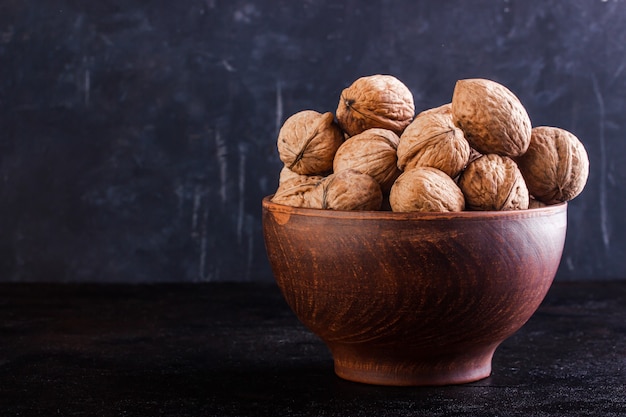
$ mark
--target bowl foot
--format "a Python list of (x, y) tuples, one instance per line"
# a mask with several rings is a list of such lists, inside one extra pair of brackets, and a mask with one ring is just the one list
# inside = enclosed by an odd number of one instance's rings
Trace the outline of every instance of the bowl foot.
[(352, 346), (335, 346), (331, 348), (334, 361), (335, 373), (341, 378), (356, 382), (378, 385), (399, 386), (427, 386), (461, 384), (472, 382), (488, 377), (491, 373), (491, 362), (496, 347), (491, 347), (470, 352), (458, 352), (453, 354), (430, 356), (426, 356), (422, 354), (410, 355), (405, 352), (399, 353), (393, 350), (379, 350), (374, 352), (370, 349), (359, 349)]

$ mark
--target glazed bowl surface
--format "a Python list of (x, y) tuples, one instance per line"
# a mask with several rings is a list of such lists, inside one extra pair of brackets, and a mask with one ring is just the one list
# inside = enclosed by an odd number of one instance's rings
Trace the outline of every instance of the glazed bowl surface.
[(285, 299), (300, 321), (324, 341), (333, 357), (336, 375), (348, 380), (379, 385), (442, 385), (472, 382), (490, 376), (493, 353), (503, 341), (522, 327), (537, 309), (551, 286), (562, 256), (567, 226), (567, 203), (521, 211), (437, 213), (351, 212), (298, 208), (272, 203), (269, 195), (262, 202), (263, 231), (268, 258), (276, 281)]

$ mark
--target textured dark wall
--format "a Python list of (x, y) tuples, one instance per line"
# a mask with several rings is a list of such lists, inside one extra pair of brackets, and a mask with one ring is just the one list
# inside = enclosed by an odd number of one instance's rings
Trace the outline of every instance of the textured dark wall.
[(190, 0), (145, 2), (122, 0), (92, 2), (3, 0), (0, 4), (0, 275), (1, 281), (159, 281), (270, 280), (271, 276), (265, 256), (260, 223), (260, 200), (275, 189), (280, 165), (275, 148), (276, 132), (286, 117), (300, 110), (335, 111), (341, 89), (363, 74), (386, 73), (396, 75), (412, 90), (418, 111), (448, 102), (457, 78), (482, 77), (500, 81), (516, 93), (527, 108), (534, 125), (547, 124), (569, 129), (583, 141), (590, 155), (591, 171), (586, 191), (570, 204), (568, 237), (558, 279), (626, 278), (626, 241), (624, 179), (626, 75), (626, 2), (613, 0), (545, 1), (541, 0), (359, 1)]

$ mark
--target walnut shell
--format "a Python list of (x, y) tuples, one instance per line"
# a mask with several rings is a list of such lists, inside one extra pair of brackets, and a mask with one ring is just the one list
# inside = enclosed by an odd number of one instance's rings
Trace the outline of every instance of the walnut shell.
[(470, 148), (470, 155), (467, 164), (469, 164), (480, 157), (483, 156), (480, 152), (476, 151), (474, 148)]
[(352, 169), (371, 176), (379, 183), (383, 192), (388, 192), (396, 178), (401, 174), (397, 166), (397, 159), (396, 150), (400, 139), (395, 133), (389, 130), (380, 128), (372, 128), (350, 138), (343, 143), (336, 152), (333, 165), (333, 171), (336, 173), (345, 169)]
[(325, 177), (321, 175), (304, 175), (296, 173), (292, 171), (288, 168), (284, 166), (281, 170), (279, 174), (279, 178), (278, 182), (280, 187), (284, 183), (289, 181), (296, 180), (302, 183), (313, 182), (317, 182)]
[(283, 166), (279, 174), (279, 179), (278, 181), (279, 185), (280, 185), (290, 180), (294, 179), (298, 179), (301, 177), (309, 177), (296, 173), (288, 168), (287, 166)]
[(301, 176), (291, 178), (281, 183), (271, 200), (274, 203), (286, 205), (294, 207), (309, 207), (309, 201), (308, 197), (318, 184), (324, 177), (318, 176)]
[(470, 156), (470, 147), (461, 130), (455, 126), (452, 119), (451, 105), (446, 105), (424, 111), (418, 114), (410, 125), (406, 128), (401, 137), (397, 152), (398, 166), (401, 170), (406, 171), (414, 168), (427, 166), (439, 169), (452, 178), (456, 177), (467, 164)]
[(525, 179), (530, 193), (534, 198), (547, 204), (553, 204), (565, 201), (569, 201), (581, 193), (586, 184), (589, 172), (589, 162), (587, 153), (584, 146), (576, 136), (566, 130), (554, 127), (540, 126), (532, 129), (531, 143), (525, 154), (517, 158), (516, 161)]
[(382, 205), (383, 195), (378, 182), (368, 175), (351, 169), (346, 169), (328, 176), (318, 183), (314, 190), (307, 196), (308, 202), (308, 207), (312, 208), (336, 210), (380, 210)]
[(288, 168), (296, 173), (304, 175), (322, 175), (331, 171), (334, 156), (336, 151), (342, 143), (344, 138), (343, 133), (335, 121), (333, 114), (329, 112), (322, 114), (312, 110), (303, 110), (289, 117), (280, 129), (277, 142), (278, 151), (280, 159)]
[(529, 209), (538, 208), (542, 208), (547, 206), (547, 204), (540, 201), (536, 199), (532, 196), (530, 196), (529, 203)]
[(531, 131), (531, 122), (526, 110), (516, 96), (504, 86), (496, 82), (484, 79), (467, 79), (457, 81), (454, 89), (452, 101), (452, 112), (454, 123), (463, 130), (465, 137), (472, 147), (483, 154), (495, 153), (504, 156), (514, 157), (523, 154), (529, 146)]
[(399, 136), (412, 120), (415, 112), (413, 96), (409, 88), (394, 76), (378, 74), (359, 78), (347, 88), (342, 91), (336, 114), (337, 120), (341, 127), (349, 136), (353, 136), (371, 128), (384, 128), (392, 131)]
[(471, 210), (512, 210), (527, 209), (529, 205), (529, 193), (521, 173), (515, 162), (511, 158), (494, 154), (488, 154), (482, 156), (470, 163), (460, 177), (458, 184), (464, 194), (467, 208)]
[(445, 173), (435, 168), (429, 167), (417, 167), (401, 174), (395, 182), (391, 189), (389, 199), (391, 207), (394, 212), (454, 212), (464, 210), (464, 195), (454, 181)]

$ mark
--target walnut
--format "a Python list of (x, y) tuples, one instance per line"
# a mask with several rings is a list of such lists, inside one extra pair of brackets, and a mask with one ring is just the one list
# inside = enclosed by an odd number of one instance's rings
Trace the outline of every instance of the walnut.
[(339, 125), (349, 136), (353, 136), (371, 128), (384, 128), (392, 131), (399, 136), (413, 119), (415, 110), (412, 92), (401, 81), (390, 75), (382, 75), (378, 74), (359, 78), (351, 85), (342, 91), (336, 114)]
[(471, 210), (510, 210), (527, 209), (529, 205), (529, 193), (521, 173), (515, 162), (511, 158), (494, 154), (488, 154), (482, 156), (470, 163), (460, 177), (458, 184), (466, 198), (466, 207)]
[(324, 177), (318, 176), (304, 176), (300, 176), (288, 179), (280, 184), (271, 201), (275, 203), (297, 207), (309, 207), (308, 197), (318, 184)]
[(531, 121), (525, 109), (517, 97), (506, 87), (493, 81), (482, 79), (467, 79), (457, 81), (454, 89), (452, 101), (452, 112), (454, 123), (463, 130), (465, 137), (472, 147), (483, 154), (495, 153), (504, 156), (514, 157), (523, 154), (529, 146), (531, 131)]
[(454, 181), (445, 173), (435, 168), (429, 167), (417, 167), (401, 174), (395, 182), (391, 189), (389, 199), (391, 207), (394, 212), (454, 212), (464, 210), (464, 197), (461, 191)]
[(529, 209), (538, 208), (542, 208), (547, 206), (548, 205), (536, 199), (532, 196), (530, 196), (529, 203)]
[(474, 148), (470, 148), (470, 155), (467, 164), (469, 164), (480, 157), (483, 156), (480, 152), (476, 151)]
[(382, 205), (383, 195), (379, 184), (369, 175), (350, 169), (346, 169), (328, 176), (323, 179), (307, 197), (308, 201), (308, 207), (312, 208), (338, 210), (380, 210)]
[(516, 161), (526, 181), (529, 191), (534, 198), (547, 204), (553, 204), (573, 199), (581, 193), (585, 186), (589, 175), (589, 162), (587, 153), (581, 141), (569, 131), (556, 127), (540, 126), (532, 129), (530, 146), (525, 154), (517, 158)]
[(293, 179), (297, 179), (301, 177), (309, 177), (296, 173), (288, 168), (287, 166), (283, 166), (279, 174), (279, 185)]
[(353, 169), (362, 173), (367, 174), (374, 178), (379, 184), (384, 193), (388, 192), (391, 186), (400, 173), (397, 164), (397, 159), (396, 150), (400, 139), (395, 133), (389, 130), (380, 128), (372, 128), (352, 137), (344, 142), (339, 148), (336, 153), (333, 165), (333, 171), (336, 173), (345, 169)]
[(449, 104), (419, 113), (410, 125), (406, 128), (401, 137), (397, 152), (398, 166), (401, 170), (406, 171), (416, 167), (425, 166), (435, 167), (453, 178), (457, 176), (467, 164), (470, 156), (470, 147), (461, 130), (455, 126), (452, 120), (451, 105)]
[(279, 174), (279, 186), (288, 181), (296, 180), (302, 183), (313, 182), (317, 182), (325, 176), (319, 175), (304, 175), (296, 173), (292, 171), (288, 168), (285, 165), (281, 170)]
[(335, 121), (333, 114), (329, 112), (322, 114), (312, 110), (303, 110), (289, 117), (280, 129), (278, 137), (277, 144), (280, 159), (288, 168), (296, 173), (306, 175), (322, 175), (331, 171), (333, 159), (336, 151), (344, 140), (343, 133)]

